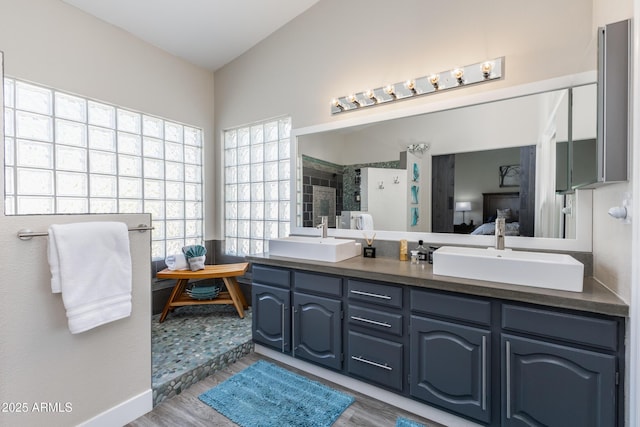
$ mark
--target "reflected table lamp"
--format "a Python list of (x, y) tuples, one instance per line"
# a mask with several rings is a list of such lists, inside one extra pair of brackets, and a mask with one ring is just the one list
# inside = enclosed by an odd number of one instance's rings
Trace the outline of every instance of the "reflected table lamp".
[(456, 202), (455, 207), (456, 212), (462, 212), (462, 224), (466, 226), (465, 217), (465, 212), (470, 211), (471, 211), (471, 202)]

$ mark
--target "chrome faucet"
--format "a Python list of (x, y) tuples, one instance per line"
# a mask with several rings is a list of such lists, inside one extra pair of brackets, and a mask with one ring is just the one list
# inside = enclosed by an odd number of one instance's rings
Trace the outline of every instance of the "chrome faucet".
[(505, 222), (505, 218), (501, 217), (496, 219), (495, 224), (495, 234), (496, 240), (495, 245), (495, 249), (500, 250), (505, 250), (505, 242), (504, 242), (506, 227)]
[(321, 223), (315, 227), (322, 230), (321, 238), (327, 238), (328, 224), (328, 216), (320, 216), (319, 218), (321, 219)]

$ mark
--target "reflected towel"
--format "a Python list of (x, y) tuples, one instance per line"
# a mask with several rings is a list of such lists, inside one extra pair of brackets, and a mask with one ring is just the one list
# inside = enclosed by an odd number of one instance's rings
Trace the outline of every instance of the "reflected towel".
[(372, 215), (370, 214), (360, 214), (357, 219), (356, 228), (360, 230), (373, 230), (374, 228)]
[(169, 270), (188, 270), (189, 266), (185, 256), (183, 253), (178, 254), (173, 254), (166, 257), (165, 262), (166, 265)]
[(49, 227), (48, 258), (52, 276), (51, 283), (53, 293), (62, 293), (63, 302), (67, 313), (69, 330), (74, 334), (83, 332), (106, 323), (130, 316), (131, 312), (132, 272), (128, 230), (126, 224), (119, 222), (88, 222), (69, 224), (54, 224)]

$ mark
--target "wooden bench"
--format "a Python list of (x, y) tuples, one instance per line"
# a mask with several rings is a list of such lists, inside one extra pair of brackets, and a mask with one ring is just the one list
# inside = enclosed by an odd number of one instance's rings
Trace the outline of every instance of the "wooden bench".
[[(160, 324), (164, 321), (168, 313), (178, 307), (183, 306), (213, 304), (231, 304), (235, 306), (240, 318), (244, 318), (244, 309), (248, 308), (246, 300), (239, 287), (236, 277), (244, 274), (248, 268), (249, 263), (238, 263), (234, 264), (206, 265), (204, 269), (196, 271), (184, 270), (173, 270), (165, 269), (157, 273), (156, 277), (159, 279), (177, 279), (176, 283), (166, 304), (159, 320)], [(199, 300), (191, 298), (185, 291), (186, 286), (189, 280), (196, 279), (210, 279), (213, 278), (221, 278), (225, 284), (228, 291), (222, 292), (214, 299), (206, 300)]]

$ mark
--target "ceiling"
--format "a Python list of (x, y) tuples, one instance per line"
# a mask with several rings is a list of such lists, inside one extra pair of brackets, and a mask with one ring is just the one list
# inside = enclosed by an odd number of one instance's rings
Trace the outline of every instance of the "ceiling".
[(126, 0), (61, 0), (115, 26), (119, 27), (141, 39), (191, 63), (214, 71), (233, 60), (319, 1), (314, 0)]

